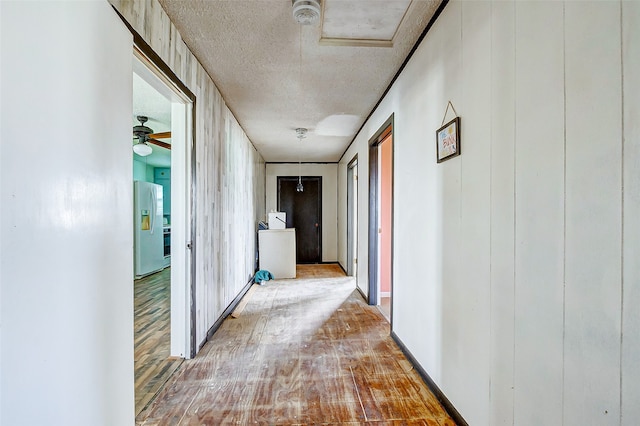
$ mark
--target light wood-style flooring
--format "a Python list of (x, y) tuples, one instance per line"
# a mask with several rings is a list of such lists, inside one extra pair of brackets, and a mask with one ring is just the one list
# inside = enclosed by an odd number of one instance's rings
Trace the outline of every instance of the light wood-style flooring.
[(391, 297), (386, 296), (388, 297), (381, 297), (380, 300), (380, 305), (378, 306), (381, 312), (386, 319), (386, 320), (390, 322), (391, 320)]
[(182, 362), (182, 359), (169, 357), (170, 353), (170, 267), (162, 271), (134, 281), (134, 343), (135, 399), (136, 415), (140, 413), (153, 398)]
[(237, 319), (228, 317), (195, 359), (186, 361), (150, 406), (138, 418), (138, 425), (219, 425), (223, 424), (258, 425), (305, 425), (328, 424), (413, 425), (450, 426), (455, 425), (389, 335), (389, 324), (376, 307), (366, 305), (350, 277), (346, 277), (337, 265), (306, 265), (298, 267), (298, 278), (294, 280), (274, 280), (255, 287), (244, 309)]

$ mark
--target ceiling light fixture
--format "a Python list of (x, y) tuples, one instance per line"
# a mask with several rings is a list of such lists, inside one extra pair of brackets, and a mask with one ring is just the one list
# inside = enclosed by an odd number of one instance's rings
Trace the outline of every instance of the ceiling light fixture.
[[(298, 140), (299, 174), (298, 183), (296, 187), (296, 192), (303, 192), (304, 189), (301, 178), (301, 141), (305, 138), (307, 133), (307, 129), (301, 127), (296, 129), (296, 136)], [(303, 82), (302, 73), (302, 27), (300, 27), (299, 36), (299, 60), (300, 58), (299, 67), (299, 75), (301, 87)], [(294, 1), (295, 6), (295, 0)], [(295, 11), (294, 14), (295, 17)]]
[(296, 131), (297, 138), (300, 140), (301, 140), (307, 137), (306, 136), (308, 129), (304, 128), (297, 128)]
[(301, 179), (301, 160), (300, 155), (302, 138), (303, 140), (306, 136), (307, 130), (306, 128), (297, 128), (296, 130), (296, 134), (299, 141), (299, 176), (298, 183), (296, 187), (296, 191), (299, 192), (303, 192), (304, 188)]
[(147, 156), (151, 154), (153, 150), (152, 149), (146, 142), (140, 142), (136, 143), (133, 147), (133, 151), (137, 154), (141, 156)]
[(321, 11), (320, 6), (319, 0), (292, 0), (293, 10), (293, 17), (296, 22), (301, 25), (308, 25), (315, 24), (319, 20)]
[(148, 117), (144, 116), (138, 116), (136, 117), (140, 124), (133, 127), (133, 132), (134, 136), (138, 138), (138, 142), (133, 146), (133, 151), (137, 154), (141, 156), (147, 156), (151, 154), (153, 150), (147, 143), (147, 135), (152, 134), (154, 130), (144, 125), (148, 121)]

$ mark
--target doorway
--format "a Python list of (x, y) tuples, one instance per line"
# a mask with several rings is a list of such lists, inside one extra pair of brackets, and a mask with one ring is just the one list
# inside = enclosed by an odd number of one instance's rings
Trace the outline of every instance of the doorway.
[(277, 176), (277, 206), (279, 211), (286, 213), (286, 228), (296, 228), (296, 263), (300, 264), (321, 263), (322, 259), (322, 243), (321, 239), (322, 225), (321, 218), (322, 204), (322, 177), (301, 177), (303, 191), (297, 191), (299, 177), (291, 177)]
[(391, 323), (392, 319), (393, 267), (393, 116), (391, 116), (370, 141), (369, 158), (370, 187), (369, 200), (369, 235), (370, 239), (369, 252), (369, 304), (379, 306), (382, 313)]
[(358, 227), (358, 163), (356, 155), (348, 165), (347, 170), (347, 266), (347, 275), (357, 278)]
[[(143, 142), (138, 134), (132, 144), (146, 143), (151, 149), (151, 153), (143, 156), (134, 153), (134, 178), (137, 187), (143, 184), (162, 194), (157, 210), (163, 213), (154, 221), (161, 225), (162, 235), (160, 239), (162, 262), (160, 271), (152, 271), (134, 282), (134, 318), (136, 415), (148, 405), (161, 387), (178, 367), (182, 359), (192, 357), (195, 351), (194, 314), (191, 307), (193, 295), (192, 233), (193, 199), (192, 195), (193, 179), (192, 155), (193, 145), (193, 105), (195, 98), (189, 90), (169, 76), (136, 45), (133, 54), (133, 125), (146, 125), (152, 132)], [(134, 218), (146, 212), (144, 208), (139, 212), (135, 210)]]

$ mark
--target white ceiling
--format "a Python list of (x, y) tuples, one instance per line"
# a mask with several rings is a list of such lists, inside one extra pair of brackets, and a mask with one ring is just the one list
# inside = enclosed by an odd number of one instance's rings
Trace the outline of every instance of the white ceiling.
[[(292, 0), (159, 0), (186, 43), (214, 80), (228, 105), (255, 146), (267, 162), (334, 162), (338, 160), (393, 78), (433, 15), (442, 0), (323, 0), (321, 22), (312, 26), (300, 26), (292, 19)], [(299, 127), (309, 128), (308, 137), (299, 145), (295, 131)]]

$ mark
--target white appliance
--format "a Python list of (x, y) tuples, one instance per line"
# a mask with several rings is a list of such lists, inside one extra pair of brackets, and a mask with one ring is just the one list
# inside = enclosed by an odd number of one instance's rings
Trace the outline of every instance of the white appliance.
[(289, 278), (296, 278), (296, 243), (295, 228), (288, 228), (286, 229), (280, 229), (258, 230), (259, 257), (259, 269), (271, 272), (276, 279)]
[(141, 277), (160, 270), (164, 268), (163, 210), (163, 186), (141, 181), (134, 181), (134, 271), (136, 277)]
[(286, 229), (286, 212), (270, 212), (268, 216), (268, 221), (269, 229)]

